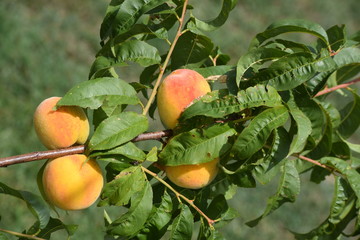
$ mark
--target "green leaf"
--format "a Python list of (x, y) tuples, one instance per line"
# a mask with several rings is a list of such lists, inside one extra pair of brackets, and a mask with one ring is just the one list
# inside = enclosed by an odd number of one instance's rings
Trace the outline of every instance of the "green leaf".
[(311, 133), (312, 129), (311, 122), (309, 118), (302, 112), (296, 104), (295, 100), (292, 97), (287, 103), (288, 108), (292, 118), (293, 119), (296, 126), (296, 133), (292, 140), (290, 148), (289, 154), (301, 152), (304, 148), (306, 144), (308, 138)]
[(160, 204), (158, 207), (153, 206), (153, 212), (150, 216), (145, 225), (143, 230), (137, 235), (139, 236), (143, 236), (145, 235), (144, 239), (157, 239), (164, 235), (171, 220), (172, 216), (173, 205), (171, 197), (169, 193), (165, 190), (163, 195), (162, 196)]
[(103, 41), (108, 37), (113, 37), (122, 33), (129, 31), (132, 27), (143, 14), (160, 5), (166, 1), (164, 0), (121, 0), (123, 1), (116, 0), (112, 0), (108, 7), (106, 11), (106, 15), (101, 25), (100, 32), (100, 36)]
[(251, 49), (259, 47), (263, 43), (267, 40), (281, 34), (294, 32), (307, 33), (316, 36), (328, 46), (329, 44), (328, 36), (325, 30), (318, 24), (307, 20), (299, 19), (286, 19), (280, 20), (275, 22), (268, 27), (264, 32), (257, 34), (255, 38), (252, 41), (249, 48)]
[(269, 183), (273, 178), (279, 174), (282, 164), (284, 160), (289, 154), (290, 145), (291, 141), (290, 136), (284, 128), (280, 127), (280, 128), (274, 130), (274, 138), (269, 152), (262, 162), (254, 168), (253, 173), (254, 177), (263, 185)]
[(65, 96), (61, 98), (57, 105), (59, 106), (70, 105), (74, 105), (86, 108), (96, 109), (105, 104), (114, 107), (123, 104), (138, 104), (140, 101), (136, 95), (137, 94), (133, 87), (124, 81), (120, 79), (114, 78), (110, 78), (106, 77), (83, 82), (77, 85), (68, 91)]
[(43, 228), (49, 223), (50, 217), (50, 209), (40, 196), (38, 196), (30, 192), (26, 191), (17, 190), (10, 187), (1, 182), (0, 183), (0, 194), (6, 194), (15, 197), (24, 201), (29, 209), (32, 213), (38, 220), (41, 228)]
[(194, 18), (190, 23), (189, 22), (187, 27), (191, 30), (196, 29), (195, 32), (197, 32), (196, 30), (207, 31), (213, 31), (220, 27), (225, 23), (229, 16), (229, 14), (234, 8), (236, 6), (237, 0), (223, 0), (222, 8), (218, 16), (215, 18), (209, 21), (202, 21), (196, 18)]
[(115, 179), (107, 183), (104, 187), (103, 191), (101, 195), (101, 200), (98, 205), (101, 206), (113, 205), (118, 206), (122, 206), (128, 203), (133, 194), (140, 191), (144, 188), (145, 180), (146, 180), (145, 176), (140, 167), (130, 167), (123, 170), (115, 177)]
[(360, 65), (360, 49), (356, 47), (350, 47), (342, 49), (333, 57), (333, 59), (339, 70), (339, 68), (352, 64)]
[(226, 222), (229, 222), (238, 216), (237, 212), (232, 208), (229, 206), (227, 200), (226, 200), (224, 195), (220, 194), (219, 194), (212, 200), (207, 209), (206, 214), (210, 219), (221, 219), (221, 220), (217, 225), (217, 227), (220, 227), (226, 224)]
[(39, 228), (39, 222), (36, 222), (27, 232), (27, 234), (31, 235), (35, 235), (40, 238), (45, 239), (51, 239), (51, 234), (57, 231), (61, 230), (65, 230), (68, 236), (69, 237), (73, 235), (76, 231), (78, 227), (77, 225), (69, 224), (64, 224), (60, 219), (56, 219), (51, 217), (48, 222), (46, 226), (43, 228)]
[(152, 189), (148, 181), (144, 181), (143, 189), (134, 193), (131, 197), (131, 205), (128, 211), (120, 217), (112, 222), (111, 224), (107, 226), (107, 233), (114, 235), (127, 236), (131, 236), (135, 234), (143, 228), (151, 212), (152, 208), (152, 202), (153, 196)]
[(200, 129), (195, 129), (188, 132), (181, 133), (170, 139), (170, 140), (159, 155), (159, 163), (163, 165), (174, 166), (188, 164), (196, 164), (208, 162), (220, 156), (230, 149), (231, 146), (228, 142), (228, 138), (235, 134), (237, 132), (225, 123), (224, 125), (215, 125), (208, 128)]
[(161, 58), (157, 49), (149, 44), (143, 41), (137, 40), (130, 40), (115, 46), (114, 49), (116, 62), (120, 63), (129, 61), (137, 63), (144, 67), (152, 65), (161, 63)]
[(229, 95), (225, 92), (221, 90), (219, 91), (214, 91), (200, 98), (191, 105), (184, 110), (179, 119), (180, 122), (191, 118), (195, 116), (201, 115), (214, 118), (222, 118), (233, 113), (240, 112), (248, 108), (263, 106), (271, 107), (280, 106), (282, 105), (282, 101), (280, 96), (276, 90), (270, 86), (259, 85), (247, 88), (246, 90), (241, 90), (238, 94), (238, 96)]
[(290, 90), (307, 81), (312, 77), (318, 72), (325, 72), (335, 68), (335, 63), (331, 57), (327, 56), (318, 58), (314, 58), (313, 54), (306, 52), (300, 52), (298, 53), (290, 54), (283, 57), (273, 63), (267, 68), (261, 71), (248, 80), (254, 84), (263, 83), (269, 84), (274, 87), (279, 91)]
[(263, 64), (265, 62), (273, 60), (276, 60), (288, 54), (288, 53), (285, 52), (281, 50), (272, 48), (258, 48), (249, 51), (243, 55), (242, 55), (238, 61), (236, 71), (236, 82), (238, 86), (240, 85), (243, 80), (247, 81), (245, 74), (247, 71), (255, 65)]
[(120, 145), (129, 141), (135, 137), (142, 133), (148, 129), (148, 122), (146, 117), (137, 113), (128, 111), (129, 112), (124, 112), (117, 115), (114, 115), (101, 122), (95, 131), (90, 141), (88, 146), (90, 151), (110, 149)]
[(115, 72), (114, 67), (117, 66), (124, 65), (128, 65), (125, 63), (116, 63), (114, 59), (102, 56), (97, 56), (93, 63), (92, 64), (91, 69), (90, 67), (89, 79), (95, 79), (99, 78), (108, 77), (118, 78), (118, 74)]
[(189, 31), (181, 35), (174, 49), (173, 53), (171, 57), (171, 69), (175, 70), (176, 69), (186, 66), (188, 68), (194, 68), (199, 67), (207, 60), (208, 60), (214, 46), (210, 38), (203, 35), (198, 35), (193, 33)]
[(358, 94), (354, 91), (351, 91), (353, 96), (353, 101), (347, 104), (340, 112), (342, 117), (341, 122), (338, 128), (338, 131), (342, 137), (346, 139), (352, 135), (358, 128), (360, 124), (359, 118), (360, 114), (360, 98)]
[(337, 171), (345, 176), (355, 194), (356, 194), (357, 198), (357, 206), (360, 206), (360, 175), (357, 171), (357, 170), (351, 167), (349, 163), (341, 159), (333, 157), (324, 157), (320, 159), (320, 163), (324, 164), (333, 168)]
[(287, 109), (281, 105), (280, 107), (276, 107), (265, 110), (251, 120), (250, 124), (240, 133), (233, 146), (232, 150), (237, 158), (242, 159), (246, 159), (252, 156), (256, 152), (261, 149), (270, 135), (273, 130), (283, 125), (287, 120), (289, 115)]
[(296, 198), (300, 191), (300, 178), (297, 170), (295, 166), (294, 161), (288, 160), (283, 163), (282, 169), (282, 175), (281, 175), (278, 187), (276, 194), (269, 198), (267, 202), (267, 206), (264, 213), (258, 218), (246, 223), (248, 226), (253, 227), (257, 225), (260, 221), (262, 219), (277, 209), (283, 204), (287, 202), (295, 202)]
[(125, 144), (115, 148), (111, 149), (107, 151), (99, 152), (95, 152), (90, 155), (90, 157), (104, 156), (111, 155), (121, 155), (129, 159), (135, 160), (138, 161), (144, 161), (146, 157), (146, 154), (133, 143), (131, 142), (129, 142)]
[(172, 225), (171, 226), (170, 239), (172, 240), (176, 240), (191, 239), (192, 234), (193, 230), (194, 224), (193, 214), (191, 212), (189, 208), (186, 204), (181, 204), (180, 207), (180, 211), (179, 215), (175, 218)]

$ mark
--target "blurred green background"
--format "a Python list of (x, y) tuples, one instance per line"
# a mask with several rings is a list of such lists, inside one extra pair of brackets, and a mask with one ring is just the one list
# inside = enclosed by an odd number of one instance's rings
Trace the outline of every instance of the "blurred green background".
[[(62, 96), (74, 85), (87, 79), (90, 66), (99, 47), (98, 33), (108, 2), (103, 0), (74, 1), (70, 0), (56, 1), (32, 0), (0, 0), (0, 158), (44, 149), (37, 139), (32, 124), (32, 115), (37, 105), (44, 99), (51, 96)], [(285, 18), (303, 18), (317, 22), (326, 28), (336, 24), (346, 24), (349, 34), (359, 30), (360, 15), (359, 10), (360, 4), (358, 0), (303, 0), (299, 1), (289, 0), (240, 0), (225, 25), (220, 29), (208, 35), (220, 46), (223, 52), (232, 56), (231, 64), (235, 64), (238, 58), (245, 52), (252, 37), (263, 30), (274, 21)], [(295, 204), (285, 204), (282, 208), (266, 218), (254, 229), (247, 227), (244, 223), (260, 215), (266, 206), (266, 199), (276, 191), (276, 182), (254, 189), (240, 189), (230, 204), (239, 211), (239, 218), (233, 221), (223, 229), (224, 236), (228, 239), (294, 239), (288, 229), (299, 232), (306, 232), (319, 224), (326, 218), (332, 195), (332, 179), (318, 185), (308, 181), (309, 175), (302, 176), (303, 184), (301, 193)], [(104, 232), (102, 210), (92, 206), (90, 209), (69, 214), (61, 211), (61, 217), (67, 224), (79, 224), (79, 229), (72, 239), (102, 239)], [(28, 211), (24, 203), (14, 198), (0, 194), (0, 228), (19, 232), (31, 226), (35, 219)], [(16, 189), (29, 191), (39, 194), (36, 184), (36, 174), (42, 162), (29, 163), (0, 168), (0, 181)], [(222, 0), (189, 0), (195, 7), (194, 14), (202, 19), (210, 19), (216, 16), (221, 6)], [(135, 81), (140, 72), (131, 68), (123, 68), (121, 74), (121, 78)], [(54, 235), (54, 239), (64, 239), (64, 231)], [(161, 127), (158, 122), (153, 122), (153, 128)], [(301, 40), (307, 41), (308, 36), (304, 35)]]

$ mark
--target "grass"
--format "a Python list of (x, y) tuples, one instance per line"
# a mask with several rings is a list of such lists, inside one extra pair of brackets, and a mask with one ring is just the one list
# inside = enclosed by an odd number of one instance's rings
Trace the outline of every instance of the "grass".
[[(52, 96), (62, 96), (74, 85), (87, 79), (90, 66), (99, 47), (99, 28), (108, 2), (96, 0), (77, 2), (71, 0), (52, 2), (42, 0), (22, 1), (1, 0), (0, 5), (0, 133), (0, 157), (15, 155), (44, 149), (37, 139), (32, 124), (32, 114), (37, 105), (45, 98)], [(360, 20), (356, 0), (337, 1), (333, 0), (302, 1), (282, 0), (241, 0), (237, 5), (226, 24), (219, 30), (208, 34), (221, 49), (232, 57), (231, 64), (236, 64), (237, 59), (245, 52), (252, 37), (257, 33), (263, 31), (271, 22), (285, 18), (304, 18), (317, 22), (326, 28), (336, 24), (343, 23), (347, 25), (349, 33), (353, 33), (358, 27)], [(240, 189), (230, 204), (239, 211), (240, 217), (224, 227), (224, 236), (230, 239), (259, 239), (259, 236), (266, 236), (266, 239), (292, 239), (292, 235), (286, 230), (306, 231), (320, 223), (326, 216), (332, 192), (331, 179), (319, 185), (309, 182), (305, 176), (302, 191), (295, 204), (285, 204), (282, 208), (263, 220), (257, 228), (248, 228), (244, 223), (260, 215), (266, 206), (266, 199), (273, 194), (276, 188), (276, 183), (254, 189)], [(35, 219), (28, 211), (22, 202), (0, 193), (0, 228), (21, 232), (32, 225)], [(102, 239), (104, 229), (101, 209), (92, 206), (90, 209), (69, 214), (62, 211), (61, 215), (65, 222), (71, 224), (79, 224), (79, 229), (73, 239)], [(0, 181), (14, 188), (33, 192), (39, 194), (36, 185), (36, 174), (42, 163), (38, 162), (11, 166), (7, 168), (0, 168)], [(222, 1), (214, 0), (190, 1), (195, 7), (194, 14), (202, 19), (209, 19), (218, 14)], [(132, 68), (125, 68), (121, 73), (121, 79), (131, 79), (137, 77)], [(53, 239), (62, 239), (64, 232), (55, 234)], [(160, 126), (159, 122), (154, 122), (153, 128)], [(303, 40), (308, 40), (308, 35), (302, 35)], [(210, 8), (196, 7), (204, 4)]]

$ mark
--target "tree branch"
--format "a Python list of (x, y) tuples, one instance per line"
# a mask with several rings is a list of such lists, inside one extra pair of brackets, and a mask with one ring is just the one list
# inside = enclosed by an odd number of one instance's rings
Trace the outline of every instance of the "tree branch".
[(349, 86), (358, 82), (360, 82), (360, 78), (353, 80), (343, 84), (341, 84), (331, 88), (326, 88), (323, 90), (318, 92), (315, 96), (316, 97), (329, 93), (335, 91), (339, 89), (345, 88)]
[[(28, 162), (47, 159), (56, 158), (68, 155), (75, 154), (80, 154), (85, 152), (85, 145), (79, 145), (72, 147), (61, 149), (42, 151), (33, 152), (20, 155), (12, 156), (8, 157), (0, 158), (0, 167), (5, 167), (11, 165)], [(173, 133), (172, 130), (163, 130), (163, 131), (144, 133), (139, 135), (130, 141), (135, 142), (149, 140), (157, 140), (162, 138), (172, 136)]]

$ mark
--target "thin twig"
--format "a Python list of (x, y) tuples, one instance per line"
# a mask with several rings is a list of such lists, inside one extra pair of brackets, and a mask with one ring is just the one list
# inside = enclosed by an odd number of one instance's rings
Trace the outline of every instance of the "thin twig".
[(211, 219), (200, 209), (194, 204), (193, 200), (191, 200), (186, 197), (177, 191), (165, 181), (157, 175), (157, 174), (142, 166), (142, 170), (156, 179), (164, 185), (174, 193), (179, 201), (181, 204), (181, 202), (180, 198), (187, 202), (190, 206), (196, 210), (208, 223), (211, 229), (212, 227), (213, 229), (213, 224), (217, 221)]
[(184, 22), (187, 7), (188, 1), (189, 0), (185, 0), (184, 3), (181, 16), (178, 20), (179, 22), (179, 26), (175, 37), (171, 45), (168, 53), (164, 62), (162, 66), (160, 66), (160, 71), (151, 94), (142, 114), (146, 115), (149, 110), (151, 105), (155, 98), (157, 91), (158, 88), (165, 72), (167, 66), (170, 60), (170, 58), (172, 54), (176, 44), (178, 40), (183, 33), (182, 30)]
[(326, 88), (323, 90), (318, 92), (315, 96), (316, 97), (329, 93), (335, 91), (339, 89), (345, 88), (349, 86), (358, 82), (360, 82), (360, 78), (353, 80), (343, 84), (341, 84), (331, 88)]
[[(80, 154), (85, 152), (85, 145), (80, 145), (67, 148), (51, 150), (33, 152), (20, 155), (12, 156), (8, 157), (0, 158), (0, 167), (5, 167), (11, 165), (28, 162), (40, 160), (56, 158), (68, 155), (75, 154)], [(156, 140), (160, 139), (164, 137), (169, 137), (173, 134), (172, 130), (164, 130), (162, 131), (152, 132), (140, 134), (131, 141), (136, 142), (148, 140)]]
[(29, 239), (41, 240), (45, 240), (44, 238), (40, 238), (32, 235), (25, 234), (12, 231), (3, 229), (0, 229), (0, 232), (2, 232), (12, 235), (20, 237), (23, 237)]

